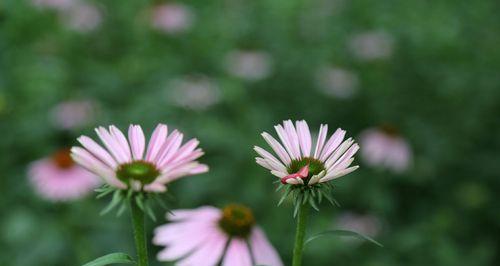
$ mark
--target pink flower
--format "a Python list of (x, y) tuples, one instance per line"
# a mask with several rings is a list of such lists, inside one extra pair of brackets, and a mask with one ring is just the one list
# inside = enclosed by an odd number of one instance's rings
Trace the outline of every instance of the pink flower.
[(359, 80), (358, 76), (354, 73), (348, 70), (336, 67), (322, 67), (316, 74), (316, 82), (320, 90), (326, 95), (342, 99), (347, 99), (354, 95), (356, 91), (359, 84)]
[(271, 57), (267, 52), (261, 51), (232, 51), (227, 55), (226, 60), (226, 67), (228, 72), (235, 76), (246, 80), (253, 81), (261, 80), (267, 77), (271, 73), (272, 67), (272, 61)]
[(365, 214), (366, 215), (348, 212), (344, 212), (339, 215), (336, 219), (335, 228), (340, 229), (353, 231), (371, 237), (376, 237), (379, 233), (381, 229), (381, 222), (376, 216)]
[(101, 24), (102, 20), (102, 15), (100, 11), (93, 5), (86, 3), (77, 3), (72, 5), (61, 14), (64, 24), (69, 28), (75, 31), (83, 33), (89, 32), (97, 28)]
[(191, 11), (188, 7), (182, 4), (178, 3), (171, 3), (169, 4), (165, 4), (154, 7), (152, 17), (152, 23), (154, 27), (165, 32), (165, 33), (174, 34), (184, 32), (188, 30), (193, 24), (194, 16)]
[(75, 200), (83, 197), (89, 193), (100, 184), (100, 179), (91, 173), (80, 167), (75, 165), (69, 154), (69, 149), (58, 151), (52, 158), (45, 158), (32, 163), (29, 168), (29, 174), (30, 180), (33, 186), (40, 195), (45, 198), (52, 201), (62, 201)]
[(256, 265), (279, 266), (283, 265), (277, 252), (269, 242), (261, 228), (255, 224), (254, 216), (249, 209), (243, 206), (233, 204), (226, 207), (222, 210), (212, 207), (206, 206), (191, 210), (175, 210), (167, 216), (171, 223), (157, 227), (152, 243), (166, 247), (156, 255), (159, 261), (171, 261), (178, 260), (175, 265), (217, 266), (221, 261), (223, 266), (247, 266)]
[(167, 125), (159, 124), (153, 132), (146, 151), (146, 140), (141, 127), (137, 125), (129, 125), (128, 140), (122, 132), (114, 126), (110, 126), (108, 131), (103, 126), (95, 129), (105, 148), (86, 136), (81, 136), (78, 140), (84, 148), (74, 146), (71, 150), (73, 159), (82, 166), (100, 176), (110, 185), (120, 189), (126, 189), (131, 188), (136, 191), (161, 192), (166, 191), (166, 184), (172, 181), (185, 176), (203, 173), (208, 171), (208, 167), (195, 161), (205, 153), (198, 147), (199, 141), (195, 139), (191, 139), (182, 146), (183, 134), (174, 129), (169, 135)]
[(216, 104), (220, 101), (220, 91), (216, 82), (206, 76), (201, 75), (197, 76), (190, 76), (174, 80), (168, 84), (167, 97), (176, 105), (187, 109), (198, 110), (205, 110)]
[(62, 10), (66, 9), (72, 5), (77, 1), (75, 0), (32, 0), (32, 3), (36, 6), (40, 8), (43, 8), (57, 10)]
[(312, 139), (308, 125), (304, 120), (295, 122), (295, 127), (291, 120), (284, 121), (283, 125), (276, 125), (275, 128), (282, 144), (266, 132), (261, 134), (277, 155), (279, 159), (265, 150), (257, 146), (253, 149), (262, 157), (256, 157), (256, 162), (260, 165), (270, 170), (272, 174), (280, 178), (283, 184), (302, 185), (312, 185), (329, 181), (336, 178), (349, 174), (358, 168), (358, 166), (349, 167), (354, 160), (353, 156), (360, 147), (350, 138), (344, 141), (345, 131), (339, 128), (335, 132), (327, 141), (328, 125), (321, 125), (314, 150), (312, 150)]
[(393, 52), (393, 45), (394, 41), (392, 36), (388, 33), (384, 31), (369, 31), (357, 34), (350, 37), (349, 44), (349, 48), (352, 54), (356, 57), (361, 60), (368, 61), (381, 59), (385, 59), (391, 56)]
[(68, 101), (62, 102), (53, 108), (51, 112), (51, 117), (54, 124), (58, 127), (62, 129), (73, 129), (87, 125), (91, 122), (95, 115), (95, 110), (96, 106), (92, 101), (86, 100), (77, 100), (75, 101)]
[(402, 172), (408, 168), (412, 157), (412, 152), (410, 147), (406, 140), (396, 133), (394, 129), (386, 126), (380, 129), (376, 129), (374, 128), (365, 130), (360, 137), (360, 142), (363, 147), (361, 154), (362, 157), (366, 163), (372, 166), (378, 166), (387, 168), (397, 172)]

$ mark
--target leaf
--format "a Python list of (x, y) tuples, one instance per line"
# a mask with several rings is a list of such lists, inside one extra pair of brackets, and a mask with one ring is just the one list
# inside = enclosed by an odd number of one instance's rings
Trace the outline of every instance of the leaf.
[(309, 204), (317, 211), (319, 211), (319, 209), (316, 203), (314, 198), (312, 197), (310, 197), (309, 200)]
[(122, 198), (121, 192), (120, 190), (116, 190), (111, 201), (100, 213), (101, 216), (104, 215), (109, 212), (117, 206), (120, 202)]
[(341, 236), (353, 237), (364, 240), (368, 241), (380, 247), (384, 246), (372, 238), (368, 236), (353, 231), (345, 230), (329, 230), (317, 234), (309, 238), (305, 241), (304, 246), (308, 244), (310, 242), (320, 237), (330, 235), (337, 236)]
[(101, 266), (120, 263), (121, 264), (135, 264), (135, 263), (129, 255), (124, 253), (111, 253), (98, 258), (94, 260), (83, 265), (84, 266)]
[(143, 210), (155, 223), (156, 221), (156, 217), (151, 207), (147, 202), (144, 207), (144, 210)]
[(292, 187), (287, 187), (286, 191), (285, 192), (282, 196), (277, 206), (280, 206), (289, 195), (292, 189), (290, 188)]

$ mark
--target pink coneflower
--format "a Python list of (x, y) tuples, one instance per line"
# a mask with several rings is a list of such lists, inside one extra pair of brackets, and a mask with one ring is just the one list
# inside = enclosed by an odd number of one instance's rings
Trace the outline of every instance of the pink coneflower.
[(128, 140), (122, 132), (114, 126), (110, 126), (108, 131), (103, 126), (95, 129), (106, 149), (87, 136), (81, 136), (78, 140), (84, 148), (74, 146), (71, 150), (73, 159), (79, 164), (100, 176), (111, 186), (121, 189), (131, 188), (136, 191), (161, 192), (166, 191), (166, 184), (172, 181), (185, 176), (203, 173), (208, 171), (208, 167), (195, 161), (205, 153), (197, 147), (199, 143), (197, 139), (192, 139), (182, 145), (183, 134), (174, 129), (169, 135), (167, 125), (159, 124), (153, 132), (146, 151), (145, 135), (139, 125), (129, 125)]
[(255, 220), (251, 211), (245, 206), (233, 204), (226, 207), (222, 210), (213, 207), (207, 206), (191, 210), (175, 210), (166, 217), (173, 222), (156, 228), (153, 244), (167, 247), (156, 255), (159, 261), (173, 261), (178, 260), (175, 265), (186, 265), (209, 266), (218, 265), (220, 261), (222, 266), (247, 266), (256, 265), (279, 266), (283, 265), (277, 252), (269, 242), (261, 228), (255, 224)]
[(158, 29), (166, 33), (171, 34), (175, 34), (187, 31), (193, 24), (194, 16), (192, 12), (188, 7), (183, 4), (177, 3), (171, 3), (159, 5), (153, 8), (152, 21), (153, 26)]
[(89, 32), (96, 29), (100, 25), (102, 21), (102, 15), (99, 9), (91, 4), (85, 3), (76, 3), (72, 5), (61, 14), (63, 22), (68, 28), (78, 32), (84, 33)]
[(34, 5), (39, 8), (51, 9), (56, 10), (62, 10), (66, 9), (72, 5), (77, 1), (75, 0), (32, 0), (33, 5)]
[(93, 174), (78, 166), (74, 162), (71, 158), (69, 148), (56, 152), (51, 158), (45, 158), (32, 163), (29, 168), (29, 173), (30, 181), (40, 196), (52, 201), (66, 201), (79, 199), (89, 193), (100, 184), (100, 179)]
[(272, 65), (272, 61), (271, 57), (267, 52), (263, 51), (231, 51), (226, 57), (226, 67), (228, 72), (235, 76), (245, 80), (254, 81), (261, 80), (267, 77), (271, 73)]
[(319, 183), (323, 183), (348, 174), (356, 170), (358, 166), (349, 167), (355, 158), (352, 158), (360, 147), (350, 138), (344, 141), (345, 131), (339, 128), (326, 142), (328, 132), (328, 125), (321, 125), (314, 150), (312, 150), (312, 139), (308, 125), (304, 120), (295, 122), (295, 127), (291, 120), (284, 121), (283, 125), (276, 125), (275, 128), (282, 144), (281, 144), (267, 132), (261, 133), (264, 138), (278, 156), (279, 160), (269, 152), (257, 146), (253, 149), (262, 157), (256, 157), (256, 162), (260, 165), (270, 170), (272, 174), (280, 178), (283, 184), (302, 185), (313, 185)]
[(198, 75), (196, 76), (189, 76), (174, 80), (168, 84), (167, 96), (172, 103), (183, 108), (195, 110), (205, 110), (216, 104), (220, 101), (220, 90), (216, 83), (211, 79), (202, 75)]
[(366, 163), (372, 166), (379, 166), (388, 168), (396, 172), (401, 172), (407, 169), (411, 161), (412, 156), (412, 152), (410, 147), (406, 140), (401, 136), (397, 132), (393, 127), (388, 126), (384, 126), (379, 129), (372, 128), (364, 131), (360, 137), (360, 142), (363, 147), (361, 154), (362, 157)]
[(350, 212), (343, 212), (336, 218), (335, 223), (335, 228), (337, 229), (348, 230), (356, 232), (373, 238), (378, 235), (381, 229), (381, 223), (379, 219), (375, 216), (367, 214), (361, 214)]
[(327, 95), (338, 98), (345, 99), (349, 98), (354, 95), (356, 91), (359, 84), (359, 80), (358, 76), (354, 73), (348, 70), (337, 67), (326, 66), (318, 70), (316, 74), (316, 82), (320, 91)]
[(75, 100), (69, 101), (62, 102), (55, 106), (51, 111), (51, 117), (53, 124), (59, 128), (64, 129), (73, 129), (84, 126), (90, 123), (94, 117), (96, 108), (95, 103), (89, 100)]
[(381, 59), (385, 59), (391, 56), (393, 52), (394, 41), (392, 35), (384, 31), (368, 31), (356, 34), (350, 37), (349, 43), (348, 45), (351, 52), (355, 57), (361, 60), (368, 61)]

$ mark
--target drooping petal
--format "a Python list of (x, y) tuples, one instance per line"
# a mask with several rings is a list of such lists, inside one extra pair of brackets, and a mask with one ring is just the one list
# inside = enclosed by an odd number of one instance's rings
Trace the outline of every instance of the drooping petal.
[(86, 149), (91, 153), (97, 158), (108, 165), (108, 166), (112, 168), (116, 168), (117, 164), (117, 163), (109, 153), (92, 139), (86, 136), (82, 136), (77, 139), (85, 149)]
[(172, 221), (176, 221), (188, 219), (197, 219), (201, 217), (210, 218), (210, 219), (214, 219), (218, 218), (221, 214), (221, 211), (217, 208), (210, 206), (204, 206), (194, 209), (181, 209), (173, 210), (166, 215), (166, 219)]
[(95, 173), (102, 178), (108, 183), (116, 187), (123, 189), (127, 187), (126, 185), (116, 178), (115, 173), (113, 170), (97, 159), (90, 153), (86, 150), (82, 148), (76, 147), (71, 148), (71, 155), (74, 161), (81, 165), (83, 167), (90, 171)]
[(324, 177), (319, 180), (320, 183), (326, 182), (343, 176), (348, 174), (358, 169), (360, 167), (358, 166), (353, 166), (338, 172), (334, 172), (330, 173)]
[(161, 155), (159, 155), (159, 159), (157, 163), (160, 168), (162, 168), (167, 164), (168, 164), (170, 160), (174, 158), (175, 155), (178, 151), (181, 146), (183, 138), (183, 134), (175, 130), (167, 139), (164, 144), (162, 148)]
[(277, 170), (282, 172), (286, 172), (287, 171), (285, 166), (277, 159), (271, 154), (263, 149), (257, 146), (255, 146), (254, 149), (257, 153), (263, 157), (267, 162), (268, 160), (268, 164), (273, 167), (273, 170)]
[(223, 254), (224, 249), (228, 240), (228, 237), (216, 228), (214, 228), (211, 236), (207, 241), (200, 246), (193, 252), (185, 258), (175, 264), (179, 266), (204, 265), (209, 266), (213, 266), (217, 265), (220, 260)]
[(243, 239), (239, 238), (232, 238), (228, 246), (227, 250), (222, 263), (222, 266), (252, 266), (252, 262), (250, 252), (247, 243)]
[(271, 147), (281, 160), (283, 163), (287, 165), (291, 163), (291, 159), (290, 156), (279, 142), (269, 134), (265, 132), (261, 134), (265, 140)]
[(277, 252), (271, 244), (260, 227), (255, 226), (250, 236), (250, 246), (253, 257), (256, 265), (278, 266), (282, 266), (283, 264)]
[(348, 140), (347, 140), (338, 147), (330, 156), (327, 160), (326, 159), (325, 166), (326, 168), (330, 168), (344, 153), (354, 142), (350, 137)]

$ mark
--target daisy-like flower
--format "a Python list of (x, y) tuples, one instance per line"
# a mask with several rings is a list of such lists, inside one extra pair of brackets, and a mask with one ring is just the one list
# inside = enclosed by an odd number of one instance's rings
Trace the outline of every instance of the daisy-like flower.
[(327, 141), (328, 129), (328, 125), (321, 125), (317, 141), (313, 149), (313, 142), (308, 125), (304, 120), (296, 121), (295, 126), (291, 120), (284, 121), (283, 125), (276, 125), (275, 128), (281, 143), (269, 134), (265, 132), (261, 135), (271, 147), (278, 157), (278, 158), (265, 150), (257, 146), (253, 149), (262, 157), (256, 157), (256, 162), (260, 165), (270, 170), (272, 174), (280, 178), (282, 184), (310, 186), (327, 182), (333, 179), (349, 174), (358, 168), (358, 166), (350, 166), (354, 159), (353, 157), (360, 147), (350, 138), (344, 141), (346, 131), (339, 128)]
[(191, 9), (187, 6), (181, 3), (167, 3), (169, 4), (164, 4), (154, 7), (151, 20), (153, 27), (164, 32), (168, 34), (176, 34), (184, 32), (190, 29), (194, 21), (194, 15)]
[(89, 124), (95, 118), (96, 112), (98, 106), (94, 101), (90, 100), (73, 100), (69, 101), (65, 101), (60, 103), (53, 108), (50, 113), (52, 122), (57, 127), (61, 129), (69, 130), (79, 128)]
[(360, 141), (364, 148), (361, 154), (363, 160), (370, 166), (377, 166), (389, 169), (397, 173), (405, 171), (409, 167), (412, 156), (412, 152), (409, 144), (398, 132), (393, 126), (385, 125), (379, 128), (373, 128), (365, 130), (360, 137)]
[(226, 68), (229, 73), (237, 77), (250, 81), (256, 81), (261, 80), (267, 77), (271, 74), (272, 70), (272, 58), (270, 54), (264, 51), (256, 50), (237, 50), (229, 53), (226, 57)]
[(176, 265), (182, 266), (186, 265), (209, 266), (217, 265), (228, 266), (247, 266), (256, 265), (279, 266), (284, 265), (276, 251), (270, 243), (261, 228), (255, 224), (254, 216), (248, 208), (242, 205), (232, 204), (221, 210), (214, 207), (206, 206), (191, 210), (175, 210), (167, 214), (167, 218), (171, 223), (157, 227), (152, 243), (162, 246), (167, 246), (156, 257), (161, 261), (177, 261)]
[(120, 189), (131, 189), (135, 191), (162, 192), (166, 191), (166, 184), (172, 181), (185, 176), (203, 173), (208, 171), (208, 167), (195, 161), (205, 153), (198, 147), (199, 141), (195, 139), (191, 139), (182, 146), (183, 134), (175, 129), (169, 135), (167, 125), (159, 124), (152, 134), (146, 150), (146, 142), (144, 134), (140, 126), (130, 124), (128, 132), (128, 140), (122, 132), (115, 126), (110, 126), (108, 131), (103, 126), (95, 129), (105, 148), (86, 136), (81, 136), (78, 140), (83, 147), (75, 147), (71, 149), (73, 159), (81, 165), (104, 179), (110, 186)]
[(29, 177), (31, 182), (37, 193), (47, 200), (54, 201), (66, 201), (75, 200), (83, 197), (93, 191), (101, 182), (98, 177), (75, 164), (71, 158), (69, 149), (64, 149), (57, 152), (51, 157), (41, 159), (31, 164), (29, 168)]

